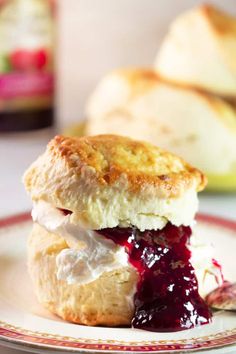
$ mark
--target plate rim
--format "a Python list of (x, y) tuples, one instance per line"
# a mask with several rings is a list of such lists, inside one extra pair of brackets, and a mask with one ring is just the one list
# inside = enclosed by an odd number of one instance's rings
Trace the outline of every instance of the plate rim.
[[(138, 342), (126, 342), (111, 340), (107, 341), (70, 337), (65, 337), (55, 334), (49, 334), (36, 331), (32, 331), (3, 322), (0, 318), (0, 340), (1, 344), (11, 346), (17, 346), (26, 350), (31, 349), (35, 351), (40, 350), (63, 352), (73, 352), (82, 353), (89, 352), (101, 354), (102, 353), (153, 353), (169, 353), (192, 352), (232, 346), (236, 343), (236, 328), (208, 336), (201, 337), (201, 341), (194, 341), (194, 337), (189, 340), (183, 339), (178, 341), (174, 340), (166, 341), (162, 340), (158, 342), (153, 341), (141, 342), (137, 345)], [(200, 213), (196, 215), (196, 220), (217, 225), (230, 230), (236, 231), (236, 221), (219, 216)], [(0, 229), (13, 226), (18, 224), (27, 222), (31, 220), (31, 215), (29, 211), (0, 218)]]

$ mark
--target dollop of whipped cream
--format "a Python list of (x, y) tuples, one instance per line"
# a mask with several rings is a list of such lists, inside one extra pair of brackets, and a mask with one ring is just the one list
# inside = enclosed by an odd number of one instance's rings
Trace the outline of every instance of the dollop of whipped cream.
[(202, 297), (205, 297), (206, 295), (217, 287), (223, 284), (224, 278), (223, 280), (222, 270), (220, 264), (215, 260), (214, 255), (214, 247), (211, 243), (204, 239), (202, 239), (201, 234), (197, 232), (193, 229), (193, 232), (191, 237), (190, 242), (189, 248), (191, 252), (191, 262), (195, 270), (195, 273), (197, 277), (198, 281), (199, 288), (199, 292)]
[(108, 272), (125, 266), (133, 267), (129, 264), (127, 254), (124, 248), (118, 245), (92, 230), (88, 230), (78, 225), (73, 224), (70, 219), (70, 215), (64, 215), (62, 211), (43, 201), (41, 201), (34, 204), (32, 215), (33, 221), (36, 222), (50, 232), (54, 233), (64, 238), (70, 248), (64, 249), (58, 254), (56, 259), (57, 269), (57, 278), (60, 280), (65, 280), (69, 284), (77, 283), (82, 284), (88, 283), (95, 280), (105, 272)]
[[(57, 279), (66, 281), (69, 284), (77, 283), (78, 284), (85, 284), (95, 280), (105, 272), (107, 272), (124, 267), (132, 267), (128, 260), (128, 257), (124, 247), (119, 246), (112, 241), (97, 233), (96, 231), (87, 229), (77, 224), (72, 223), (70, 214), (66, 215), (60, 210), (48, 203), (43, 201), (35, 202), (32, 212), (32, 217), (34, 221), (49, 231), (58, 235), (65, 239), (69, 247), (63, 250), (58, 254), (56, 259), (57, 269)], [(192, 254), (191, 258), (191, 262), (195, 270), (199, 285), (199, 291), (202, 297), (222, 283), (221, 269), (214, 260), (214, 247), (201, 238), (201, 235), (193, 230), (193, 234), (191, 238), (189, 247)]]

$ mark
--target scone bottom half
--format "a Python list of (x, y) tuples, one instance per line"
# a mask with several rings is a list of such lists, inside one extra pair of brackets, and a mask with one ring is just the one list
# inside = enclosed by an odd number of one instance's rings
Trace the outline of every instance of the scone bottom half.
[(48, 144), (46, 152), (31, 165), (24, 175), (25, 187), (30, 194), (34, 204), (32, 214), (34, 225), (28, 244), (28, 257), (29, 269), (39, 301), (52, 312), (69, 321), (87, 325), (103, 325), (107, 326), (126, 325), (152, 331), (178, 331), (209, 323), (212, 314), (198, 292), (198, 281), (191, 263), (191, 252), (188, 247), (192, 233), (191, 228), (197, 208), (197, 192), (203, 189), (206, 183), (204, 175), (178, 157), (150, 144), (115, 135), (100, 135), (96, 136), (76, 138), (57, 136)]

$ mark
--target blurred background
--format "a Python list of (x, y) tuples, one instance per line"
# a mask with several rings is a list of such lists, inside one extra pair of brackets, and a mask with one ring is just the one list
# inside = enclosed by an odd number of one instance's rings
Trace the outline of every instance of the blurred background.
[(221, 0), (209, 1), (185, 0), (178, 1), (164, 0), (127, 0), (59, 0), (58, 27), (58, 80), (58, 93), (57, 97), (58, 117), (58, 123), (60, 127), (65, 127), (70, 122), (84, 119), (84, 104), (89, 95), (103, 75), (115, 68), (136, 66), (147, 67), (153, 65), (154, 59), (171, 22), (181, 13), (198, 5), (207, 3), (215, 5), (236, 16), (235, 0), (219, 1)]
[[(21, 176), (28, 165), (43, 151), (48, 140), (57, 133), (64, 132), (73, 125), (85, 120), (85, 103), (99, 81), (106, 73), (118, 67), (151, 67), (171, 22), (181, 13), (203, 3), (202, 1), (184, 0), (179, 1), (165, 0), (119, 0), (0, 0), (0, 166), (1, 170), (0, 185), (0, 217), (30, 209), (30, 200), (26, 195), (21, 182)], [(216, 193), (206, 194), (201, 197), (201, 211), (236, 219), (236, 199), (233, 188), (227, 193)], [(236, 17), (235, 0), (219, 1), (208, 0), (208, 4), (216, 5)]]

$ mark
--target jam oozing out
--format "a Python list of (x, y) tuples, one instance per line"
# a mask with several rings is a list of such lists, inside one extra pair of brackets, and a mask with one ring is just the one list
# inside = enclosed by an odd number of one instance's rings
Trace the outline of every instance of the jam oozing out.
[(139, 280), (136, 293), (134, 297), (135, 311), (132, 321), (132, 326), (138, 328), (153, 331), (178, 331), (209, 323), (211, 320), (211, 312), (201, 297), (198, 292), (198, 285), (194, 270), (190, 262), (191, 254), (187, 246), (191, 235), (191, 228), (182, 226), (178, 227), (168, 223), (163, 230), (141, 232), (135, 228), (118, 228), (100, 230), (99, 233), (112, 240), (117, 244), (124, 246), (129, 257), (129, 261), (137, 270), (139, 274)]

